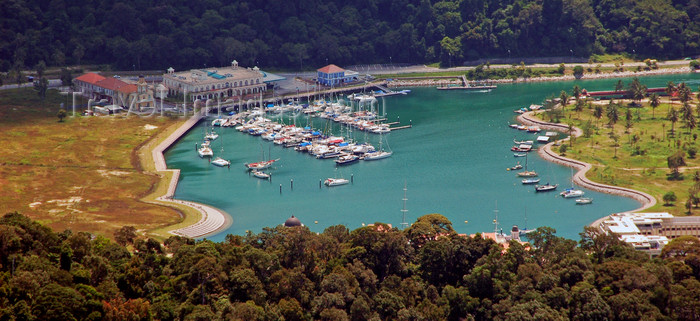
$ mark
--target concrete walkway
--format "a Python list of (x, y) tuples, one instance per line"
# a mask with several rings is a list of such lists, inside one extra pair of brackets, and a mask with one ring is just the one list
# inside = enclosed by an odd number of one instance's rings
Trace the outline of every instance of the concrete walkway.
[(173, 198), (179, 179), (180, 173), (180, 169), (168, 169), (163, 154), (166, 150), (203, 118), (202, 114), (196, 114), (190, 118), (181, 126), (167, 138), (152, 150), (152, 155), (157, 172), (172, 172), (172, 178), (169, 184), (166, 194), (155, 199), (161, 202), (173, 203), (191, 207), (201, 213), (201, 219), (196, 223), (190, 226), (174, 230), (169, 231), (169, 233), (191, 238), (198, 238), (217, 233), (229, 227), (232, 223), (232, 218), (228, 214), (221, 210), (214, 207), (195, 202), (179, 200)]
[[(538, 154), (546, 160), (566, 166), (576, 168), (577, 172), (574, 176), (574, 183), (583, 187), (600, 192), (632, 198), (642, 203), (642, 206), (632, 211), (632, 212), (645, 210), (656, 205), (656, 199), (652, 196), (643, 192), (627, 188), (609, 185), (593, 182), (585, 176), (586, 172), (592, 168), (591, 164), (561, 156), (551, 150), (555, 142), (551, 142), (538, 149)], [(569, 129), (567, 125), (554, 123), (545, 122), (534, 118), (535, 112), (531, 111), (521, 115), (516, 119), (523, 124), (533, 126), (538, 126), (543, 129), (552, 130), (568, 133)], [(582, 136), (582, 130), (574, 126), (572, 136), (577, 137)], [(591, 226), (598, 226), (607, 216), (594, 222)], [(561, 141), (568, 141), (568, 137)]]

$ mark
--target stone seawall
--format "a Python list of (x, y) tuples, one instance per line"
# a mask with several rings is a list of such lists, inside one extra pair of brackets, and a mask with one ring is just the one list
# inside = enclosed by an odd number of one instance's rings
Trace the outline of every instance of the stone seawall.
[[(583, 187), (600, 192), (632, 198), (640, 202), (642, 206), (632, 211), (641, 211), (647, 209), (656, 205), (656, 199), (652, 196), (646, 193), (632, 189), (604, 184), (591, 181), (584, 175), (593, 167), (589, 163), (564, 157), (551, 150), (553, 145), (554, 147), (555, 142), (551, 142), (538, 149), (538, 154), (544, 159), (562, 165), (574, 168), (578, 170), (574, 176), (574, 183)], [(534, 118), (535, 112), (528, 112), (517, 117), (517, 120), (522, 124), (531, 126), (536, 125), (542, 129), (558, 131), (568, 134), (569, 126), (562, 124), (545, 122)], [(575, 138), (582, 135), (582, 130), (574, 126), (572, 134)], [(567, 138), (560, 141), (566, 141), (571, 138)]]

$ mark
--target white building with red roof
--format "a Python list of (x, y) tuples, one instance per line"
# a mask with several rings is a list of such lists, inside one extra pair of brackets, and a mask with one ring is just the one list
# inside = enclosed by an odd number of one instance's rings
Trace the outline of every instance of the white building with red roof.
[(74, 79), (74, 83), (76, 87), (83, 95), (96, 101), (105, 100), (110, 104), (121, 106), (127, 108), (135, 108), (139, 110), (145, 107), (154, 107), (153, 90), (150, 89), (143, 76), (140, 76), (137, 83), (123, 81), (123, 80), (111, 77), (107, 78), (95, 73), (86, 73)]

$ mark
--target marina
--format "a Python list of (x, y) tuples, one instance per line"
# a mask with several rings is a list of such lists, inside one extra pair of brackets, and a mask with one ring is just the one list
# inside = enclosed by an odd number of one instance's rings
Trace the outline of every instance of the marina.
[[(219, 135), (226, 143), (225, 158), (232, 162), (231, 170), (218, 168), (192, 154), (191, 146), (202, 139), (201, 128), (195, 128), (166, 153), (169, 167), (182, 169), (181, 181), (176, 192), (177, 198), (204, 202), (223, 209), (233, 217), (235, 223), (224, 233), (210, 237), (221, 241), (226, 233), (244, 234), (246, 230), (258, 231), (265, 226), (275, 226), (291, 215), (297, 216), (314, 231), (320, 232), (326, 227), (342, 223), (351, 228), (379, 221), (399, 226), (402, 190), (405, 180), (411, 186), (409, 223), (425, 213), (441, 213), (454, 222), (469, 220), (469, 225), (454, 224), (460, 234), (489, 230), (491, 208), (480, 200), (501, 200), (501, 222), (523, 227), (523, 207), (527, 205), (529, 228), (546, 225), (558, 229), (558, 235), (575, 238), (585, 225), (612, 212), (636, 209), (640, 204), (633, 199), (586, 190), (586, 196), (596, 200), (588, 206), (574, 206), (574, 202), (555, 201), (559, 193), (536, 193), (532, 187), (526, 188), (514, 173), (506, 174), (503, 169), (514, 165), (513, 153), (506, 150), (514, 138), (518, 141), (536, 140), (538, 134), (512, 130), (503, 124), (513, 123), (513, 109), (539, 102), (545, 97), (572, 86), (571, 83), (540, 83), (499, 86), (499, 93), (480, 93), (476, 95), (458, 91), (439, 92), (429, 88), (413, 89), (411, 94), (386, 98), (386, 119), (412, 119), (413, 130), (384, 133), (391, 145), (392, 157), (378, 162), (359, 162), (344, 168), (344, 177), (354, 176), (354, 184), (338, 189), (319, 189), (319, 183), (330, 177), (337, 177), (335, 162), (314, 159), (291, 148), (282, 148), (252, 135), (242, 135), (232, 128), (219, 130)], [(269, 184), (262, 180), (245, 179), (243, 163), (259, 160), (261, 143), (273, 145), (273, 156), (280, 159)], [(545, 161), (535, 154), (528, 156), (528, 165), (537, 169), (544, 182), (570, 182), (570, 170), (566, 167)], [(378, 147), (380, 134), (354, 130), (354, 137)], [(615, 80), (586, 81), (585, 87), (594, 89), (614, 86)], [(328, 120), (313, 116), (314, 128), (323, 128)], [(330, 121), (336, 134), (343, 128), (341, 124)], [(658, 77), (658, 83), (665, 83), (670, 78)], [(295, 121), (307, 121), (301, 116)]]

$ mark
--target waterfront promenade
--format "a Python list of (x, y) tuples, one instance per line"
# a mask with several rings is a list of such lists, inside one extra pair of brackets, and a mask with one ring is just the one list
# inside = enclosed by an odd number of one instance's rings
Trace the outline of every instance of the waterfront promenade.
[(201, 114), (195, 114), (164, 140), (151, 151), (155, 166), (157, 172), (171, 172), (172, 176), (165, 194), (156, 198), (157, 202), (176, 204), (189, 207), (197, 211), (201, 214), (200, 220), (194, 224), (189, 226), (169, 231), (172, 234), (192, 238), (198, 238), (214, 234), (227, 229), (232, 223), (232, 218), (228, 214), (221, 210), (211, 206), (195, 202), (179, 200), (173, 198), (179, 179), (180, 173), (180, 169), (168, 169), (163, 153), (202, 119), (205, 117)]
[[(537, 153), (544, 159), (551, 162), (577, 169), (577, 171), (573, 178), (574, 183), (585, 188), (605, 193), (627, 197), (637, 200), (643, 204), (638, 208), (629, 212), (643, 211), (656, 205), (656, 199), (652, 196), (646, 193), (632, 189), (598, 183), (592, 181), (586, 177), (586, 173), (592, 168), (591, 164), (581, 161), (572, 159), (558, 155), (552, 148), (556, 142), (551, 142), (539, 148)], [(538, 112), (530, 111), (517, 117), (518, 122), (530, 126), (538, 126), (542, 129), (551, 130), (568, 133), (569, 129), (567, 125), (542, 121), (533, 117)], [(582, 135), (582, 130), (573, 126), (571, 136), (578, 137)], [(592, 226), (598, 226), (607, 216), (597, 220), (590, 225)], [(570, 137), (567, 137), (559, 142), (569, 141)]]

